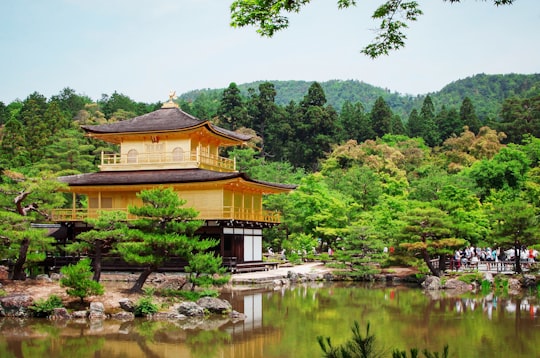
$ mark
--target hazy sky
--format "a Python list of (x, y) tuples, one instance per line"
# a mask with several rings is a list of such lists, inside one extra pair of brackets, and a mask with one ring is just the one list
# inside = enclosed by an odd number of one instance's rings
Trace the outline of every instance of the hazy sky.
[(238, 84), (260, 80), (287, 80), (324, 81), (334, 79), (354, 79), (402, 93), (421, 94), (439, 90), (450, 82), (477, 74), (540, 73), (540, 0), (517, 0), (513, 6), (494, 7), (493, 1), (464, 0), (461, 4), (450, 4), (441, 0), (420, 0), (424, 14), (407, 32), (408, 38), (406, 48), (373, 61), (359, 52), (374, 37), (372, 30), (378, 25), (370, 19), (373, 9), (383, 0), (358, 0), (359, 7), (338, 11), (335, 0), (315, 0), (298, 15), (291, 16), (289, 29), (279, 32), (271, 39), (259, 37), (253, 28), (232, 29), (230, 25), (229, 0), (3, 0), (0, 6), (0, 100), (6, 104), (18, 98), (23, 99), (36, 90), (49, 98), (67, 86), (96, 100), (103, 94), (122, 93), (137, 101), (152, 102), (167, 100), (169, 91), (176, 90), (178, 94), (197, 89), (227, 87), (232, 81)]

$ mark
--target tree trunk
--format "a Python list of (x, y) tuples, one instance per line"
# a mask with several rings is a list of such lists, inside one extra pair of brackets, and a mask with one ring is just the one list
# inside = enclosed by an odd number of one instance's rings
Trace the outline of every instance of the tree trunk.
[(423, 258), (431, 273), (435, 276), (440, 277), (440, 270), (436, 269), (431, 262), (430, 257), (426, 249), (425, 249), (421, 251), (422, 255)]
[(133, 286), (130, 290), (133, 292), (141, 292), (144, 284), (147, 279), (151, 273), (155, 271), (155, 268), (149, 266), (143, 270), (137, 280)]
[(15, 280), (25, 280), (26, 276), (23, 270), (23, 268), (26, 262), (27, 254), (29, 248), (30, 242), (29, 238), (24, 238), (21, 243), (21, 245), (19, 251), (19, 255), (17, 260), (14, 265), (12, 279)]
[(98, 239), (95, 243), (95, 253), (93, 265), (94, 271), (93, 280), (97, 282), (101, 281), (100, 280), (101, 270), (102, 254), (102, 250), (103, 242), (99, 240)]
[(514, 248), (514, 253), (515, 267), (515, 271), (517, 274), (521, 274), (522, 273), (521, 262), (521, 248), (517, 247), (519, 246), (517, 244)]

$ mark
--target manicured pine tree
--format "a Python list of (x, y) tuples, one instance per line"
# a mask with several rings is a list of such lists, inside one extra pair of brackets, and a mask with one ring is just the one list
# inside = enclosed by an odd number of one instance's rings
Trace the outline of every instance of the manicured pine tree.
[(48, 236), (46, 230), (32, 228), (31, 223), (46, 220), (50, 209), (61, 207), (65, 200), (59, 190), (62, 185), (54, 178), (48, 177), (45, 172), (34, 178), (26, 177), (19, 173), (5, 170), (3, 174), (0, 186), (0, 236), (3, 242), (4, 258), (15, 260), (12, 275), (13, 279), (20, 280), (25, 278), (24, 271), (28, 263), (43, 261), (47, 252), (52, 252), (55, 239)]
[(117, 245), (117, 250), (126, 262), (143, 266), (144, 268), (131, 290), (135, 292), (140, 291), (150, 274), (154, 272), (172, 257), (180, 257), (188, 260), (196, 254), (205, 252), (218, 244), (217, 240), (202, 240), (195, 236), (195, 231), (204, 223), (195, 219), (198, 214), (193, 208), (182, 208), (186, 201), (179, 198), (178, 194), (171, 188), (159, 188), (144, 190), (136, 195), (142, 200), (142, 206), (129, 206), (129, 213), (140, 218), (129, 225), (132, 227), (126, 232), (126, 240)]
[(89, 218), (84, 221), (91, 226), (91, 230), (80, 233), (76, 238), (76, 241), (66, 246), (66, 251), (71, 252), (90, 252), (94, 258), (92, 264), (94, 271), (93, 280), (99, 282), (101, 274), (102, 259), (103, 255), (114, 249), (116, 245), (124, 239), (126, 235), (127, 223), (127, 213), (120, 211), (100, 211), (97, 218)]

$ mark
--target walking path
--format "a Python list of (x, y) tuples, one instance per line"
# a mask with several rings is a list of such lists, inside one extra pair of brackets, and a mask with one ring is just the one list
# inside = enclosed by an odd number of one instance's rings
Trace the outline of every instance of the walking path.
[(281, 266), (274, 270), (249, 272), (243, 273), (236, 273), (231, 276), (231, 280), (232, 284), (255, 282), (255, 281), (260, 283), (287, 278), (289, 272), (300, 274), (323, 274), (332, 271), (321, 262), (310, 262), (299, 265), (291, 266)]

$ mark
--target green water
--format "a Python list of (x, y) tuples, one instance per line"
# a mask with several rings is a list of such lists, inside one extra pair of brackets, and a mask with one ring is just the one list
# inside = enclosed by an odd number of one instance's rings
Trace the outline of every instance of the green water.
[(399, 287), (369, 287), (357, 285), (317, 284), (267, 292), (234, 293), (226, 296), (238, 311), (245, 312), (247, 320), (233, 324), (224, 320), (213, 320), (211, 329), (200, 329), (197, 322), (155, 322), (142, 319), (124, 323), (112, 321), (96, 322), (53, 322), (45, 320), (0, 320), (0, 357), (68, 357), (72, 358), (87, 357), (298, 357), (321, 357), (322, 353), (317, 343), (316, 336), (331, 336), (333, 344), (339, 344), (351, 337), (350, 328), (355, 320), (361, 323), (362, 333), (368, 321), (382, 349), (387, 349), (387, 357), (395, 347), (402, 350), (414, 347), (440, 352), (446, 343), (450, 346), (451, 357), (540, 357), (540, 340), (539, 303), (536, 296), (517, 300), (495, 296), (469, 295), (457, 297), (426, 295), (422, 290)]

